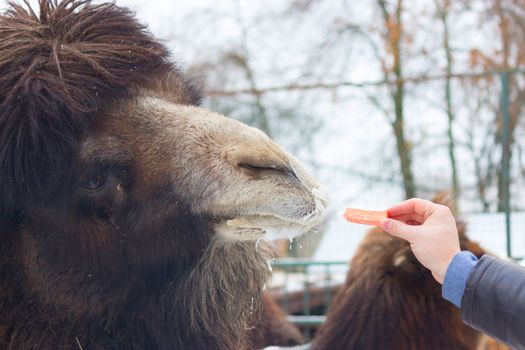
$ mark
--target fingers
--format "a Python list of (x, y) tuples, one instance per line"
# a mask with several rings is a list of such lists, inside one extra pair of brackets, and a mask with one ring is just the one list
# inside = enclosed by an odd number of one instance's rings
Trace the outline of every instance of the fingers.
[(395, 205), (387, 210), (388, 217), (394, 218), (401, 215), (416, 215), (425, 219), (431, 214), (437, 205), (435, 203), (425, 200), (417, 198), (412, 198)]
[(392, 219), (403, 222), (409, 224), (421, 224), (425, 221), (423, 217), (420, 215), (413, 213), (409, 214), (403, 214), (395, 216), (388, 216)]
[(388, 218), (381, 221), (381, 227), (388, 233), (392, 235), (406, 240), (411, 242), (412, 237), (416, 231), (416, 226), (412, 226), (399, 221), (392, 219)]

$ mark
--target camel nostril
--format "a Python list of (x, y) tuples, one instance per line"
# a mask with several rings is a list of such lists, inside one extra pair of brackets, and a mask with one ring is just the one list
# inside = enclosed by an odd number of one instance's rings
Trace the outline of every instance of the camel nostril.
[(238, 163), (237, 166), (245, 171), (250, 175), (255, 176), (260, 176), (267, 172), (274, 172), (283, 174), (296, 180), (300, 180), (299, 179), (294, 170), (290, 167), (280, 165), (272, 164), (265, 165), (261, 164), (242, 163)]
[(257, 164), (247, 163), (239, 163), (237, 166), (243, 170), (249, 175), (257, 177), (262, 175), (263, 173), (268, 172), (277, 172), (282, 170), (279, 166), (270, 164), (270, 165)]
[(249, 170), (254, 171), (262, 171), (267, 170), (272, 171), (279, 170), (279, 167), (275, 165), (255, 165), (247, 163), (240, 163), (239, 162), (238, 167)]
[(277, 149), (273, 149), (271, 144), (264, 147), (249, 145), (252, 147), (238, 147), (230, 149), (226, 149), (225, 156), (227, 162), (236, 169), (256, 178), (263, 176), (273, 176), (277, 175), (284, 176), (295, 181), (299, 179), (293, 167), (292, 159), (284, 152)]

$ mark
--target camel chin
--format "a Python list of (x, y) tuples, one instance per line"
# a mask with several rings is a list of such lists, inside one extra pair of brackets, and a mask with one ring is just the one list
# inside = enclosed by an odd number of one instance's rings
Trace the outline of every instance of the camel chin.
[(315, 205), (313, 211), (302, 213), (292, 213), (288, 215), (281, 213), (271, 213), (263, 212), (254, 214), (240, 215), (228, 220), (224, 220), (216, 224), (216, 231), (224, 238), (238, 241), (255, 240), (261, 239), (266, 240), (287, 239), (291, 240), (296, 237), (308, 232), (322, 223), (328, 201), (326, 193), (320, 188), (316, 188), (311, 191)]

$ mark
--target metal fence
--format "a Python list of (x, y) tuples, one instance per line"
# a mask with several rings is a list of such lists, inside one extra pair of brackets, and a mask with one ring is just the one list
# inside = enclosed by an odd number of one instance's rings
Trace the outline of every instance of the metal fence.
[(510, 128), (509, 97), (510, 93), (509, 88), (509, 72), (501, 72), (499, 75), (501, 83), (501, 106), (503, 130), (502, 135), (502, 168), (504, 188), (504, 201), (506, 244), (507, 256), (513, 258), (512, 247), (511, 225), (510, 190)]
[(273, 264), (274, 277), (270, 291), (278, 304), (282, 307), (288, 316), (288, 320), (300, 328), (306, 340), (310, 340), (319, 326), (325, 322), (327, 313), (334, 296), (343, 282), (348, 268), (348, 261), (311, 261), (307, 259), (281, 259)]

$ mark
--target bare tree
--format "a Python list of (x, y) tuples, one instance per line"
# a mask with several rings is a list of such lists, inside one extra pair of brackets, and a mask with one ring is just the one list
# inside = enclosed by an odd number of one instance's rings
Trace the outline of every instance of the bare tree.
[(404, 112), (405, 84), (403, 72), (402, 53), (403, 23), (403, 0), (397, 0), (391, 10), (385, 0), (376, 0), (382, 15), (384, 28), (383, 33), (383, 38), (386, 49), (387, 57), (382, 60), (382, 70), (386, 81), (394, 81), (394, 83), (388, 85), (389, 90), (394, 106), (394, 118), (391, 124), (395, 136), (397, 152), (399, 158), (405, 196), (407, 198), (415, 197), (416, 191), (412, 167), (411, 147), (405, 136), (405, 119)]
[(491, 189), (494, 185), (495, 175), (497, 167), (496, 152), (498, 146), (494, 137), (497, 127), (490, 117), (485, 117), (492, 112), (487, 109), (487, 105), (491, 103), (490, 96), (491, 98), (495, 80), (491, 75), (486, 77), (466, 78), (460, 80), (463, 99), (461, 103), (464, 108), (464, 117), (456, 126), (462, 134), (466, 136), (463, 142), (456, 144), (468, 153), (473, 164), (472, 173), (475, 182), (472, 184), (474, 195), (471, 201), (480, 203), (482, 212), (490, 212), (493, 201), (491, 194)]
[[(523, 44), (525, 37), (525, 3), (521, 0), (493, 0), (486, 3), (486, 16), (496, 20), (499, 39), (498, 47), (487, 53), (480, 55), (481, 61), (486, 69), (508, 72), (512, 71), (514, 67), (520, 67), (525, 65), (525, 48)], [(515, 141), (515, 133), (525, 102), (525, 85), (523, 80), (518, 74), (510, 74), (508, 82), (510, 93), (507, 97), (500, 94), (501, 98), (508, 99), (509, 105), (510, 126), (508, 131), (509, 139), (508, 149), (504, 149), (503, 136), (504, 132), (501, 112), (502, 99), (494, 107), (495, 123), (497, 130), (494, 136), (500, 150), (499, 164), (502, 164), (503, 155), (506, 151), (512, 160)], [(500, 212), (504, 209), (505, 181), (504, 168), (499, 166), (496, 173), (497, 179), (498, 203), (497, 208)]]
[(448, 153), (451, 170), (452, 195), (456, 204), (458, 200), (460, 188), (458, 176), (458, 170), (456, 158), (456, 141), (454, 135), (454, 128), (455, 114), (452, 99), (452, 85), (453, 61), (452, 50), (450, 44), (449, 19), (449, 14), (451, 6), (450, 0), (434, 0), (436, 11), (436, 15), (442, 26), (442, 45), (446, 61), (445, 71), (446, 75), (445, 80), (445, 106), (448, 119), (447, 137), (448, 141)]
[[(495, 11), (499, 19), (500, 34), (503, 51), (503, 55), (501, 64), (503, 69), (510, 70), (512, 66), (519, 67), (525, 65), (525, 48), (523, 48), (523, 42), (525, 38), (525, 3), (520, 0), (504, 1), (500, 0), (496, 0), (494, 4)], [(515, 141), (515, 133), (525, 102), (525, 87), (523, 83), (517, 75), (510, 75), (509, 86), (513, 91), (509, 97), (510, 102), (509, 106), (510, 124), (508, 132), (509, 136), (509, 145), (503, 144), (503, 123), (497, 123), (500, 127), (498, 138), (502, 152), (502, 161), (504, 152), (508, 152), (510, 160), (512, 158)], [(504, 202), (504, 194), (506, 193), (504, 180), (505, 176), (503, 167), (500, 167), (498, 173), (498, 211), (502, 211), (505, 207)], [(505, 151), (504, 147), (509, 147)]]

